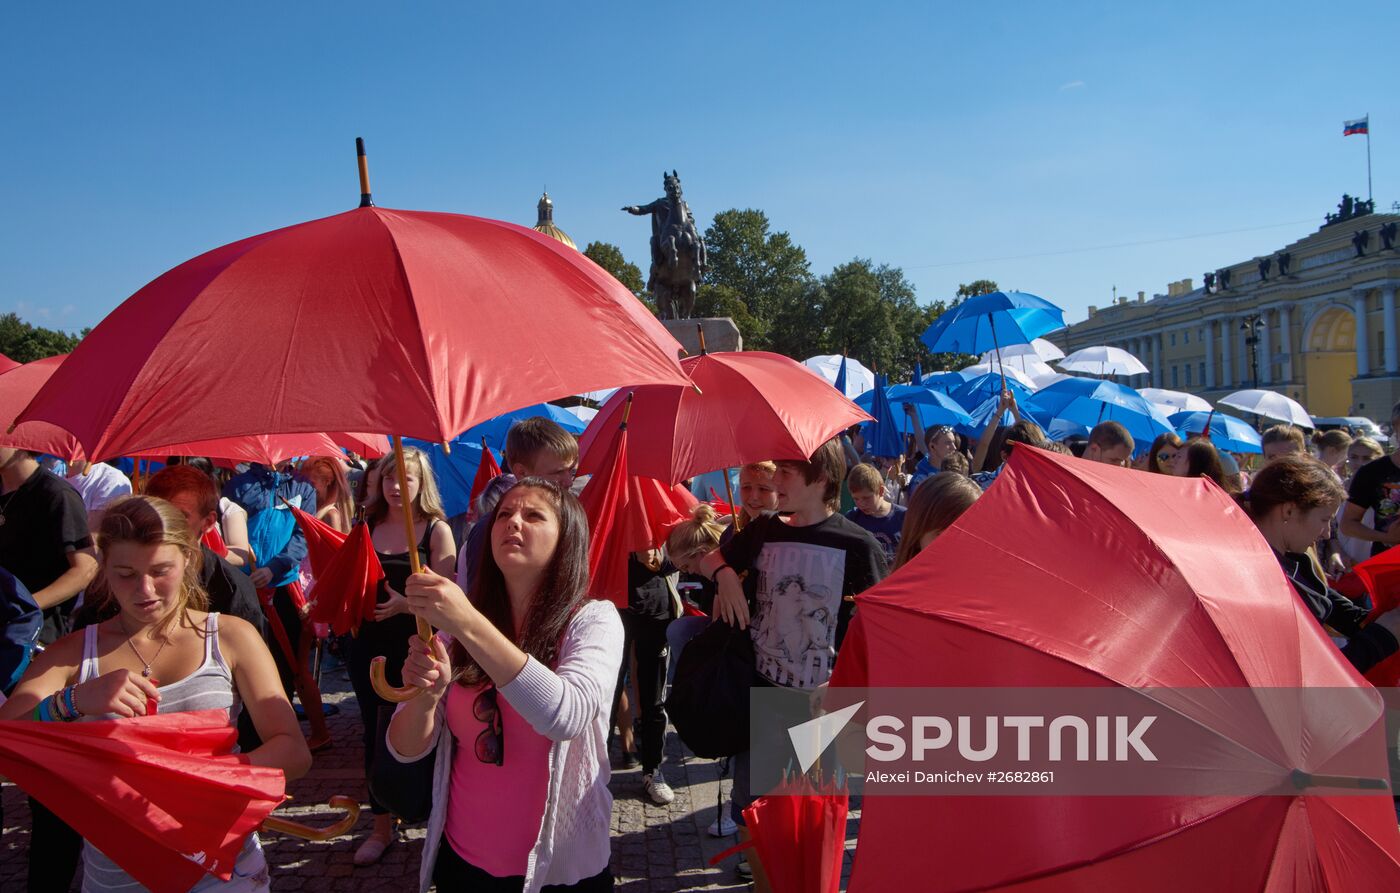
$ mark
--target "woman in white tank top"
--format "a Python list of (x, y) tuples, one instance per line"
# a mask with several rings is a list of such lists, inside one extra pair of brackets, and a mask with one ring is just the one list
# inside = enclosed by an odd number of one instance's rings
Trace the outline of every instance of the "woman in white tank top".
[[(64, 637), (38, 656), (0, 712), (0, 719), (41, 719), (49, 722), (144, 716), (151, 707), (158, 713), (227, 708), (232, 724), (245, 704), (263, 744), (249, 754), (251, 764), (282, 769), (290, 782), (310, 768), (311, 758), (269, 652), (257, 630), (237, 617), (205, 613), (207, 600), (198, 583), (200, 553), (182, 513), (163, 500), (138, 495), (110, 505), (97, 535), (102, 554), (101, 571), (88, 596), (113, 601), (120, 611), (114, 618)], [(269, 889), (267, 868), (255, 835), (250, 835), (229, 883), (208, 875), (191, 890), (253, 891)], [(84, 892), (139, 891), (141, 887), (104, 854), (89, 846), (84, 848)]]

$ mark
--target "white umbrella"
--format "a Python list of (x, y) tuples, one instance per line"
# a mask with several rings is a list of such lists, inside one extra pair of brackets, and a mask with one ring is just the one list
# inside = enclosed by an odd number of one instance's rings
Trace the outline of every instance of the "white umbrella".
[[(1001, 374), (1003, 370), (994, 364), (976, 364), (959, 370), (959, 374), (969, 381), (980, 376), (988, 374)], [(1016, 381), (1031, 390), (1037, 389), (1036, 381), (1028, 374), (1016, 368), (1010, 363), (1006, 363), (1004, 370), (1005, 377)]]
[(1169, 415), (1184, 411), (1201, 411), (1208, 412), (1212, 410), (1212, 405), (1203, 398), (1189, 393), (1172, 390), (1156, 388), (1141, 388), (1138, 392), (1151, 403), (1172, 407), (1171, 411), (1165, 414)]
[(1076, 377), (1065, 373), (1054, 373), (1053, 375), (1037, 379), (1038, 386), (1036, 390), (1040, 390), (1060, 381)]
[[(1026, 354), (1013, 357), (1004, 357), (1001, 365), (1005, 367), (1008, 373), (1014, 370), (1024, 374), (1036, 388), (1043, 387), (1050, 382), (1056, 380), (1060, 373), (1043, 360), (1033, 355)], [(994, 359), (979, 364), (974, 368), (981, 369), (988, 367), (994, 370), (1000, 368)]]
[(1123, 349), (1109, 346), (1094, 346), (1078, 350), (1058, 362), (1060, 368), (1067, 371), (1103, 375), (1118, 375), (1127, 376), (1145, 374), (1150, 370), (1135, 356)]
[(567, 407), (562, 407), (576, 416), (586, 425), (599, 413), (598, 409), (581, 405)]
[[(1000, 353), (1003, 360), (1008, 360), (1014, 357), (1025, 356), (1033, 356), (1047, 362), (1060, 359), (1065, 357), (1063, 351), (1051, 342), (1043, 338), (1037, 338), (1028, 344), (1009, 345), (1001, 348)], [(996, 351), (990, 351), (982, 355), (980, 362), (985, 363), (992, 362), (995, 358)]]
[(582, 393), (575, 396), (600, 405), (607, 402), (619, 389), (614, 388)]
[[(850, 399), (874, 388), (874, 373), (854, 358), (846, 357), (846, 370), (845, 395)], [(815, 356), (803, 361), (803, 365), (815, 371), (834, 386), (841, 367), (842, 355)]]
[(1231, 394), (1219, 400), (1219, 404), (1309, 429), (1316, 428), (1313, 420), (1300, 404), (1282, 394), (1273, 391), (1261, 389), (1245, 389)]

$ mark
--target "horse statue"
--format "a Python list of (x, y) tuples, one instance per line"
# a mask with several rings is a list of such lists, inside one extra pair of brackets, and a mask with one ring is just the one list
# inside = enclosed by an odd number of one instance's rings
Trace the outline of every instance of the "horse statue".
[(652, 259), (647, 286), (655, 301), (663, 319), (689, 319), (693, 314), (697, 287), (707, 267), (706, 248), (683, 196), (678, 175), (674, 170), (664, 176), (665, 197), (642, 206), (627, 206), (621, 209), (636, 216), (648, 215), (652, 218), (651, 255)]

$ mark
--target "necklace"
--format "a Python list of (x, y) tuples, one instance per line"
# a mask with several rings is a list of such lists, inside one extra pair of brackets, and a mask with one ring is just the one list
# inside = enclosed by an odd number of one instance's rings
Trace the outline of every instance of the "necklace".
[[(134, 644), (135, 635), (128, 633), (128, 637), (127, 644), (143, 665), (142, 677), (150, 678), (152, 674), (152, 665), (169, 642), (168, 635), (163, 642), (159, 646), (154, 658), (150, 661), (147, 661)], [(126, 632), (125, 624), (119, 619), (119, 624), (124, 632)]]

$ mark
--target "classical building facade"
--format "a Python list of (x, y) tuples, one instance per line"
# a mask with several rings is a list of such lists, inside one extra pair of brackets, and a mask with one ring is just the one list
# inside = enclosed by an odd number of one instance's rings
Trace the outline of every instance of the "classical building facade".
[(1137, 387), (1155, 386), (1195, 393), (1213, 401), (1235, 390), (1257, 386), (1285, 393), (1319, 416), (1360, 415), (1386, 422), (1392, 405), (1400, 399), (1400, 327), (1397, 323), (1396, 291), (1400, 283), (1400, 246), (1397, 233), (1400, 215), (1372, 213), (1370, 205), (1347, 197), (1319, 230), (1271, 254), (1207, 272), (1200, 287), (1189, 278), (1170, 285), (1166, 295), (1124, 297), (1108, 308), (1089, 307), (1089, 318), (1049, 337), (1068, 353), (1078, 348), (1104, 344), (1119, 346), (1137, 355), (1151, 371), (1127, 382)]

